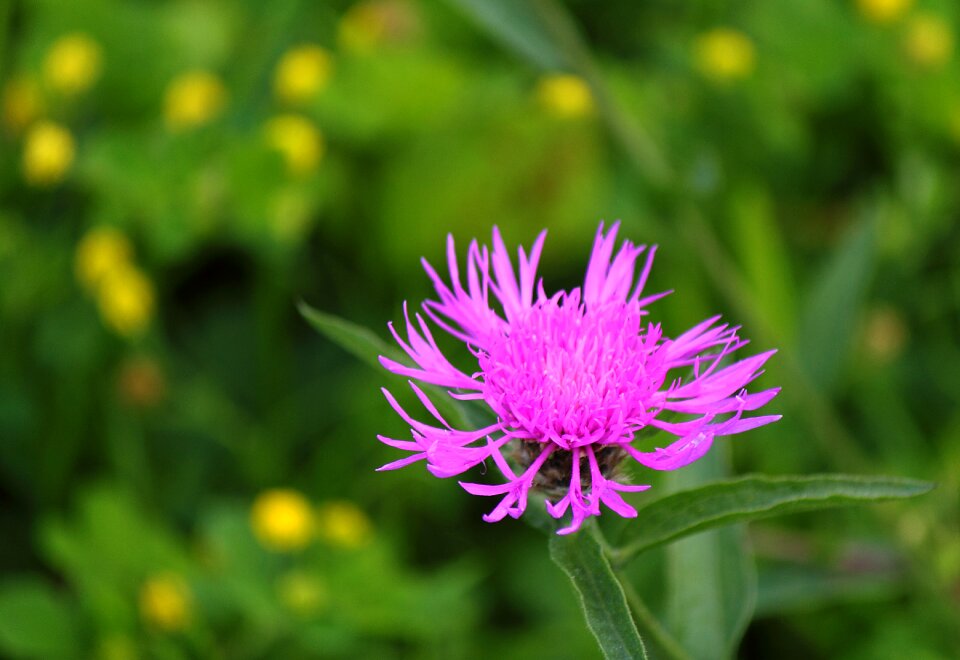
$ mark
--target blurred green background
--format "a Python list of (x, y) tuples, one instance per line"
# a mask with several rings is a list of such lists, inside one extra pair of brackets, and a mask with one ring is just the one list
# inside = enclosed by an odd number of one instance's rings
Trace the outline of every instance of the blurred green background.
[[(298, 299), (386, 334), (384, 324), (430, 292), (418, 258), (441, 264), (446, 234), (485, 241), (496, 223), (514, 245), (549, 229), (542, 270), (549, 290), (578, 284), (598, 221), (622, 218), (626, 237), (660, 245), (651, 287), (676, 291), (653, 309), (671, 335), (715, 312), (742, 326), (755, 351), (779, 347), (761, 384), (784, 387), (773, 407), (784, 420), (731, 441), (734, 472), (894, 474), (936, 480), (937, 491), (908, 503), (777, 519), (749, 529), (758, 569), (756, 613), (740, 649), (740, 657), (951, 658), (960, 654), (960, 62), (955, 42), (960, 10), (953, 0), (531, 1), (488, 0), (232, 1), (9, 0), (1, 3), (0, 310), (0, 656), (22, 658), (598, 658), (567, 580), (548, 559), (543, 536), (514, 520), (487, 526), (479, 516), (493, 505), (415, 467), (383, 474), (373, 469), (399, 456), (374, 437), (407, 433), (377, 390), (387, 377), (358, 363), (311, 330), (295, 309)], [(660, 609), (663, 586), (655, 555), (636, 571), (636, 588)]]

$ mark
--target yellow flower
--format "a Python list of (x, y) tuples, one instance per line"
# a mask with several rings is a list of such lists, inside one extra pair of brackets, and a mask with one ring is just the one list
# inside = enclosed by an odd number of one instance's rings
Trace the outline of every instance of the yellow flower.
[(348, 548), (357, 548), (367, 543), (372, 535), (372, 524), (364, 512), (351, 502), (343, 501), (325, 503), (319, 508), (317, 514), (317, 532), (327, 542), (332, 545)]
[(586, 82), (578, 76), (567, 74), (551, 74), (541, 78), (536, 87), (536, 96), (540, 104), (549, 112), (557, 117), (568, 118), (577, 118), (587, 116), (594, 112), (594, 101), (592, 93)]
[(277, 585), (277, 591), (281, 603), (294, 613), (301, 615), (308, 615), (317, 611), (327, 600), (328, 596), (323, 584), (316, 576), (300, 571), (292, 571), (281, 577)]
[(908, 25), (904, 45), (906, 53), (910, 60), (919, 66), (927, 68), (935, 68), (943, 65), (949, 60), (952, 54), (954, 45), (954, 38), (950, 25), (939, 16), (931, 13), (924, 13), (913, 16)]
[(58, 39), (47, 52), (43, 62), (44, 76), (50, 88), (67, 95), (78, 94), (90, 88), (100, 76), (102, 65), (102, 48), (89, 35), (82, 33), (71, 33)]
[(73, 162), (75, 155), (75, 143), (73, 137), (65, 127), (50, 121), (41, 121), (33, 125), (26, 136), (22, 163), (25, 179), (29, 184), (39, 186), (50, 186), (62, 181)]
[(251, 511), (251, 526), (256, 537), (266, 548), (277, 551), (293, 551), (302, 549), (307, 546), (312, 537), (314, 529), (314, 520), (311, 505), (303, 495), (291, 489), (273, 489), (261, 493), (254, 502)]
[(136, 266), (128, 265), (108, 271), (100, 282), (97, 292), (97, 301), (100, 314), (107, 326), (123, 337), (132, 338), (142, 335), (149, 325), (154, 311), (154, 292), (152, 283)]
[(276, 69), (274, 79), (274, 89), (277, 96), (284, 102), (296, 104), (308, 102), (328, 85), (332, 72), (332, 61), (329, 53), (324, 49), (315, 45), (303, 45), (287, 52), (281, 59)]
[(718, 82), (727, 82), (742, 79), (751, 75), (755, 69), (756, 57), (753, 42), (741, 32), (727, 28), (715, 28), (697, 37), (694, 49), (695, 64), (703, 76)]
[(187, 628), (192, 617), (192, 597), (186, 582), (177, 574), (165, 573), (150, 577), (141, 587), (139, 597), (139, 606), (142, 619), (150, 626), (165, 632), (176, 632)]
[(80, 283), (91, 292), (95, 292), (106, 275), (115, 270), (129, 265), (132, 254), (132, 247), (126, 236), (114, 227), (102, 226), (89, 230), (78, 244), (75, 255), (75, 274)]
[(912, 5), (915, 0), (856, 0), (857, 6), (862, 16), (871, 22), (878, 24), (890, 24), (903, 17)]
[(323, 137), (317, 128), (306, 118), (296, 115), (280, 115), (269, 120), (265, 126), (265, 136), (268, 144), (282, 155), (288, 170), (293, 175), (304, 175), (314, 170), (320, 161), (325, 149)]
[(226, 88), (218, 77), (208, 71), (192, 71), (180, 75), (172, 80), (166, 88), (164, 103), (164, 114), (167, 125), (171, 130), (178, 131), (193, 128), (207, 123), (219, 115), (225, 106), (227, 93)]
[(3, 89), (3, 122), (11, 132), (18, 133), (23, 130), (41, 114), (43, 102), (38, 85), (32, 79), (22, 76), (9, 79)]

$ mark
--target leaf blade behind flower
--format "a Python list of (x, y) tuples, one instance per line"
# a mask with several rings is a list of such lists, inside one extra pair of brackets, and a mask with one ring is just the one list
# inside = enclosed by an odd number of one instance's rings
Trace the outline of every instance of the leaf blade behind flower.
[(588, 626), (596, 638), (607, 660), (647, 658), (645, 648), (632, 618), (622, 586), (614, 574), (599, 542), (595, 524), (591, 523), (585, 524), (580, 531), (565, 536), (553, 535), (549, 542), (550, 557), (570, 578), (580, 598)]
[(509, 48), (545, 69), (562, 69), (568, 64), (569, 58), (543, 24), (534, 4), (528, 1), (504, 0), (450, 0), (450, 3), (456, 6)]
[[(374, 368), (392, 380), (405, 382), (409, 379), (390, 373), (382, 367), (378, 357), (383, 356), (403, 364), (410, 364), (410, 360), (403, 351), (389, 344), (369, 329), (337, 316), (322, 312), (301, 300), (298, 304), (298, 310), (313, 328), (337, 345), (361, 361)], [(431, 399), (438, 410), (449, 422), (464, 428), (476, 428), (484, 424), (477, 410), (450, 397), (445, 389), (422, 383), (418, 386), (431, 395)]]
[(750, 475), (741, 478), (717, 482), (664, 497), (639, 510), (638, 516), (626, 529), (622, 540), (626, 542), (611, 554), (616, 563), (625, 563), (647, 549), (708, 529), (788, 513), (855, 504), (913, 497), (926, 493), (934, 487), (930, 482), (894, 477), (864, 477), (852, 475), (818, 475), (803, 477), (769, 477)]
[[(727, 526), (684, 538), (666, 548), (667, 580), (665, 625), (690, 657), (699, 660), (734, 657), (741, 638), (753, 614), (756, 597), (756, 571), (752, 554), (747, 547), (744, 524)], [(674, 492), (695, 488), (729, 474), (729, 444), (716, 449), (686, 469), (671, 472), (664, 485)]]

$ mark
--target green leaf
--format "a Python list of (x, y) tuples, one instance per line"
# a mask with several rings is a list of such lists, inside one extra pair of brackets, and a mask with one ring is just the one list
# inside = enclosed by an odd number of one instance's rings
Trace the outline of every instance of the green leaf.
[[(733, 656), (742, 635), (752, 616), (756, 597), (756, 573), (752, 555), (746, 547), (745, 528), (741, 525), (713, 530), (683, 539), (667, 548), (667, 586), (666, 623), (673, 636), (692, 658), (708, 660)], [(714, 451), (687, 469), (671, 473), (668, 478), (668, 486), (672, 489), (689, 487), (723, 476), (727, 470), (724, 452)]]
[(322, 312), (301, 301), (298, 305), (298, 309), (302, 316), (318, 331), (336, 344), (362, 361), (379, 370), (382, 368), (378, 359), (381, 355), (405, 364), (410, 363), (406, 355), (399, 349), (388, 344), (369, 329), (333, 315)]
[(568, 58), (544, 24), (535, 3), (528, 0), (449, 0), (508, 47), (545, 69), (559, 69), (567, 66)]
[(821, 509), (845, 505), (913, 497), (930, 491), (935, 485), (923, 481), (894, 477), (867, 477), (848, 475), (829, 475), (770, 477), (753, 475), (711, 484), (664, 497), (639, 510), (638, 516), (625, 530), (622, 547), (612, 552), (613, 561), (623, 563), (647, 549), (701, 531), (734, 523), (794, 512)]
[[(390, 345), (370, 330), (339, 317), (322, 312), (301, 301), (298, 305), (298, 310), (315, 329), (339, 346), (362, 361), (378, 370), (387, 378), (394, 381), (407, 382), (406, 378), (397, 376), (385, 370), (379, 362), (379, 356), (384, 356), (403, 364), (410, 365), (410, 360), (402, 350)], [(421, 383), (420, 388), (431, 395), (431, 399), (438, 410), (451, 424), (459, 424), (464, 428), (478, 428), (490, 424), (484, 417), (484, 411), (477, 407), (460, 402), (450, 397), (445, 389)]]
[(813, 382), (822, 388), (830, 388), (839, 375), (849, 346), (854, 334), (858, 310), (866, 292), (874, 261), (875, 244), (872, 218), (864, 216), (857, 227), (848, 235), (817, 278), (805, 303), (799, 325), (797, 350), (802, 364)]
[(902, 595), (906, 588), (906, 577), (903, 570), (893, 567), (882, 567), (878, 570), (841, 572), (814, 566), (788, 566), (765, 567), (760, 570), (756, 616), (782, 616), (787, 613), (811, 611), (844, 603), (860, 603), (882, 601), (891, 601)]
[(77, 632), (74, 614), (64, 600), (49, 586), (38, 579), (24, 577), (5, 583), (0, 589), (0, 655), (7, 657), (51, 658), (76, 657)]
[(647, 658), (645, 648), (631, 616), (621, 584), (614, 575), (601, 547), (595, 525), (591, 520), (578, 532), (565, 536), (554, 535), (549, 542), (550, 556), (570, 578), (580, 597), (588, 626), (596, 638), (606, 658), (611, 659), (626, 659)]
[(756, 301), (756, 308), (764, 316), (771, 331), (791, 342), (796, 328), (796, 300), (786, 240), (778, 224), (772, 194), (760, 184), (746, 184), (730, 191), (729, 214), (736, 238), (734, 246)]

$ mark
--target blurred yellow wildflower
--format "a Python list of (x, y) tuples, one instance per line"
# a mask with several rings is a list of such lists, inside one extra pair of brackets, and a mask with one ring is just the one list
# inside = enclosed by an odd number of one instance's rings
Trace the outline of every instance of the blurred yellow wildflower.
[(317, 611), (326, 603), (328, 596), (323, 584), (319, 578), (309, 573), (301, 571), (291, 571), (281, 577), (277, 585), (277, 591), (281, 603), (291, 611), (299, 615), (308, 615)]
[(192, 71), (177, 76), (167, 85), (164, 101), (164, 116), (168, 127), (175, 132), (200, 126), (209, 122), (221, 113), (226, 103), (227, 92), (225, 86), (218, 77), (208, 71)]
[(856, 0), (857, 7), (863, 17), (869, 21), (878, 24), (890, 24), (903, 17), (913, 4), (915, 0)]
[(42, 113), (43, 102), (39, 87), (33, 79), (23, 76), (17, 76), (8, 80), (4, 86), (2, 111), (4, 125), (15, 134), (23, 130)]
[(746, 35), (733, 29), (720, 27), (713, 29), (698, 36), (694, 48), (694, 61), (702, 75), (717, 82), (727, 82), (742, 79), (751, 75), (755, 69), (756, 59), (754, 44)]
[(63, 36), (56, 41), (47, 52), (43, 62), (43, 71), (45, 79), (51, 89), (67, 95), (74, 95), (87, 90), (98, 80), (102, 67), (102, 50), (99, 44), (87, 34), (77, 32)]
[(50, 121), (41, 121), (34, 124), (26, 134), (22, 163), (25, 179), (29, 184), (37, 186), (50, 186), (62, 181), (73, 162), (75, 155), (75, 144), (73, 136), (65, 127)]
[(192, 617), (192, 597), (188, 586), (180, 576), (170, 573), (163, 573), (148, 578), (141, 588), (139, 596), (139, 606), (142, 619), (150, 626), (165, 632), (176, 632), (185, 629), (189, 624)]
[(146, 275), (133, 265), (129, 264), (111, 270), (103, 277), (96, 293), (96, 298), (100, 314), (107, 326), (123, 337), (133, 338), (143, 334), (152, 319), (154, 308), (154, 294), (153, 285)]
[(284, 54), (277, 66), (274, 78), (274, 89), (277, 96), (284, 102), (296, 104), (308, 102), (327, 86), (332, 74), (332, 60), (327, 50), (315, 45), (305, 45), (292, 49)]
[(930, 13), (921, 13), (912, 17), (908, 23), (904, 46), (908, 58), (916, 65), (927, 68), (935, 68), (943, 65), (949, 60), (952, 54), (954, 45), (954, 36), (950, 25), (940, 16)]
[(104, 277), (110, 272), (119, 268), (128, 266), (132, 256), (132, 247), (127, 237), (117, 229), (109, 226), (100, 226), (88, 230), (78, 244), (75, 254), (75, 273), (78, 280), (89, 292), (95, 293)]
[(366, 544), (372, 536), (372, 524), (364, 512), (351, 502), (345, 501), (326, 502), (319, 507), (316, 515), (317, 523), (317, 529), (319, 536), (329, 544), (346, 548), (356, 548)]
[(339, 45), (346, 51), (358, 54), (370, 54), (380, 45), (386, 42), (401, 42), (410, 38), (419, 31), (419, 19), (414, 9), (409, 2), (402, 0), (364, 0), (353, 5), (343, 16), (338, 25), (337, 37)]
[(568, 118), (577, 118), (589, 115), (594, 112), (594, 99), (590, 88), (582, 78), (569, 74), (550, 74), (541, 78), (537, 84), (535, 93), (539, 103), (549, 112), (557, 117)]
[(311, 505), (303, 495), (293, 489), (272, 489), (261, 493), (254, 502), (251, 511), (251, 526), (256, 537), (264, 547), (276, 551), (295, 551), (305, 548), (312, 538), (314, 530), (314, 519)]
[(265, 134), (268, 144), (282, 155), (290, 174), (300, 176), (313, 171), (321, 160), (325, 147), (322, 135), (312, 122), (301, 116), (289, 114), (272, 118), (265, 124)]

